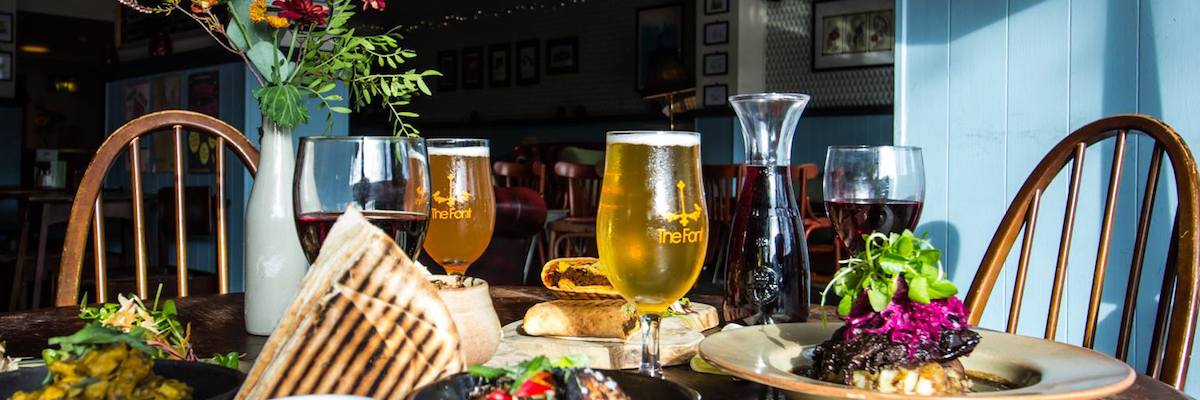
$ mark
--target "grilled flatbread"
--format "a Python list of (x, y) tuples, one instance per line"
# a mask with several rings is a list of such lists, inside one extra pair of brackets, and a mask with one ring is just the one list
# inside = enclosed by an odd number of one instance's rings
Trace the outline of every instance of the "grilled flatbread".
[(356, 209), (349, 209), (333, 226), (316, 262), (305, 277), (297, 296), (251, 369), (236, 399), (263, 399), (305, 394), (347, 394), (382, 399), (403, 399), (412, 389), (464, 370), (464, 361), (455, 325), (447, 308), (421, 270), (400, 250), (389, 236), (373, 226)]
[(640, 326), (637, 316), (626, 309), (624, 300), (556, 300), (535, 305), (527, 311), (522, 324), (525, 333), (532, 336), (561, 336), (628, 339)]

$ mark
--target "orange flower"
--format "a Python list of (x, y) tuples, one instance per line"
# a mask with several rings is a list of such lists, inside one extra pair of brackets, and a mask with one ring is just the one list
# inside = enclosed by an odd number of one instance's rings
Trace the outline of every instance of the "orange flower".
[(290, 25), (290, 21), (285, 18), (277, 16), (266, 16), (266, 20), (269, 26), (276, 29), (281, 29), (286, 28)]
[(217, 5), (221, 0), (192, 0), (191, 11), (195, 13), (203, 13), (208, 11), (212, 7)]
[(267, 16), (266, 11), (267, 11), (266, 4), (265, 0), (256, 0), (251, 3), (249, 10), (249, 17), (251, 21), (256, 23), (263, 22), (267, 20)]

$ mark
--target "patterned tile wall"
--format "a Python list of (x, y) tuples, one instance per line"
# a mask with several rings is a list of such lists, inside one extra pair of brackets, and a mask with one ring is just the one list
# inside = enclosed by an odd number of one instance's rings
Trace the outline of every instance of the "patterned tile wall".
[(893, 66), (812, 72), (812, 0), (784, 0), (768, 3), (768, 24), (766, 38), (766, 89), (770, 91), (790, 91), (810, 94), (814, 97), (809, 108), (880, 106), (887, 106), (893, 103)]

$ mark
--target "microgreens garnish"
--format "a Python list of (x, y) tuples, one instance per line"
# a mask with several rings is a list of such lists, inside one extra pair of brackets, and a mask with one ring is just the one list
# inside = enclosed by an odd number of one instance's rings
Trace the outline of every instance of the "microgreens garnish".
[(864, 250), (855, 257), (842, 261), (845, 266), (838, 270), (822, 293), (821, 303), (825, 304), (826, 297), (831, 288), (841, 299), (837, 308), (839, 316), (848, 316), (855, 301), (864, 291), (873, 310), (877, 312), (882, 311), (890, 304), (898, 286), (899, 278), (903, 278), (906, 285), (908, 300), (927, 305), (931, 300), (948, 298), (958, 293), (955, 285), (947, 279), (940, 263), (941, 253), (926, 239), (926, 235), (917, 236), (906, 229), (903, 233), (886, 235), (879, 233), (864, 236), (866, 244)]

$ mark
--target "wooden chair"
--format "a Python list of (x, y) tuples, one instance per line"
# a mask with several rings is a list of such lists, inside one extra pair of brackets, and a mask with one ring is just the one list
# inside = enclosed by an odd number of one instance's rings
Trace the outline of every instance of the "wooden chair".
[[(797, 204), (800, 210), (806, 241), (811, 237), (812, 232), (822, 229), (834, 229), (830, 220), (827, 216), (819, 216), (813, 211), (812, 202), (808, 195), (808, 183), (816, 179), (819, 174), (819, 167), (813, 163), (790, 165), (790, 174)], [(837, 263), (842, 258), (841, 253), (842, 246), (836, 234), (832, 234), (833, 243), (829, 244), (822, 243), (814, 244), (810, 239), (807, 243), (811, 259), (818, 257), (811, 257), (815, 253), (823, 253), (827, 254), (832, 250), (834, 263), (818, 265), (815, 263), (811, 264), (814, 282), (827, 282), (839, 267)]]
[[(493, 170), (496, 176), (497, 186), (506, 188), (523, 187), (535, 191), (545, 203), (545, 192), (547, 181), (545, 165), (537, 161), (530, 163), (522, 163), (507, 161), (494, 161)], [(537, 258), (539, 267), (547, 261), (544, 241), (545, 231), (540, 230), (531, 237), (530, 247), (527, 254), (524, 268), (523, 283), (528, 280), (535, 254)]]
[[(103, 302), (108, 300), (106, 261), (104, 255), (103, 214), (100, 194), (106, 173), (122, 151), (128, 149), (130, 165), (140, 166), (139, 142), (141, 137), (169, 129), (174, 138), (175, 240), (177, 248), (177, 286), (180, 297), (188, 295), (186, 238), (187, 228), (184, 217), (186, 199), (184, 182), (186, 142), (185, 129), (217, 137), (214, 172), (216, 181), (215, 192), (218, 199), (225, 199), (225, 173), (224, 149), (227, 144), (253, 175), (256, 171), (259, 153), (241, 132), (219, 120), (196, 112), (174, 110), (152, 113), (133, 120), (113, 132), (100, 147), (86, 170), (72, 204), (59, 271), (55, 305), (62, 306), (77, 305), (82, 266), (90, 225), (95, 253), (95, 268), (96, 292), (92, 300)], [(142, 186), (139, 168), (135, 167), (130, 170), (134, 225), (135, 276), (138, 295), (146, 299), (150, 294), (147, 276), (147, 263)], [(228, 293), (228, 252), (225, 201), (218, 201), (216, 217), (217, 223), (216, 235), (218, 287), (220, 293)]]
[(550, 223), (549, 228), (550, 258), (577, 256), (587, 253), (589, 249), (594, 248), (596, 215), (601, 187), (601, 178), (594, 166), (560, 161), (554, 165), (554, 175), (565, 179), (567, 188), (565, 199), (565, 207), (568, 212), (566, 217)]
[(702, 273), (714, 285), (724, 281), (724, 273), (728, 255), (728, 243), (731, 226), (744, 171), (741, 164), (702, 165), (702, 178), (709, 221), (709, 243)]
[(966, 304), (971, 311), (970, 324), (977, 324), (982, 316), (989, 297), (1017, 237), (1023, 232), (1007, 328), (1008, 333), (1015, 333), (1018, 324), (1032, 243), (1042, 195), (1058, 173), (1071, 162), (1070, 182), (1045, 331), (1046, 339), (1055, 339), (1061, 305), (1086, 148), (1103, 140), (1112, 139), (1115, 144), (1094, 275), (1086, 317), (1083, 346), (1093, 348), (1107, 264), (1127, 142), (1132, 134), (1141, 133), (1155, 142), (1137, 227), (1130, 273), (1125, 293), (1116, 357), (1127, 361), (1132, 326), (1157, 186), (1165, 154), (1174, 172), (1178, 203), (1151, 343), (1146, 374), (1182, 390), (1189, 361), (1196, 324), (1197, 302), (1197, 269), (1200, 262), (1200, 179), (1194, 157), (1178, 134), (1163, 122), (1145, 115), (1119, 115), (1098, 120), (1078, 129), (1056, 145), (1036, 167), (1020, 189), (1001, 222), (985, 254), (966, 299)]

